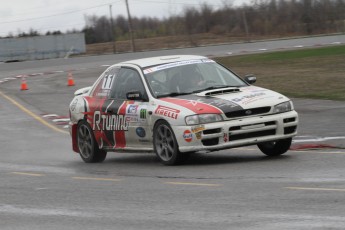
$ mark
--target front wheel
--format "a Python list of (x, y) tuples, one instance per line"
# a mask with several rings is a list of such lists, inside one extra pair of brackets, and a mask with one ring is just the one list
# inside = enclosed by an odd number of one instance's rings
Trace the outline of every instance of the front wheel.
[(165, 121), (158, 121), (155, 126), (153, 132), (153, 140), (154, 150), (157, 156), (162, 163), (166, 165), (174, 165), (179, 163), (182, 159), (182, 155), (179, 151), (178, 148), (178, 144), (173, 131), (169, 124)]
[(286, 139), (285, 139), (269, 142), (262, 143), (257, 145), (258, 147), (265, 155), (270, 156), (276, 156), (281, 155), (287, 152), (291, 146), (292, 138), (288, 138)]
[(77, 131), (77, 141), (80, 155), (84, 162), (89, 163), (93, 163), (102, 162), (105, 160), (107, 153), (106, 151), (99, 149), (98, 145), (94, 137), (93, 132), (89, 125), (86, 121), (82, 121), (78, 124)]

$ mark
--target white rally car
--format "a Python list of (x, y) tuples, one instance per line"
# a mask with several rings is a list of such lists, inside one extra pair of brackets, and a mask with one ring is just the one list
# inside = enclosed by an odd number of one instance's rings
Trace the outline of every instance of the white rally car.
[(181, 56), (164, 56), (127, 61), (113, 65), (106, 70), (91, 87), (84, 88), (76, 91), (75, 96), (70, 105), (70, 132), (72, 139), (73, 150), (78, 153), (85, 162), (100, 162), (104, 160), (108, 151), (154, 151), (161, 162), (167, 165), (172, 165), (180, 162), (193, 152), (202, 151), (212, 151), (256, 144), (265, 155), (274, 156), (285, 153), (290, 147), (292, 139), (297, 133), (298, 116), (290, 99), (273, 91), (250, 85), (256, 81), (256, 77), (248, 76), (243, 80), (230, 70), (210, 59), (200, 56), (183, 55)]

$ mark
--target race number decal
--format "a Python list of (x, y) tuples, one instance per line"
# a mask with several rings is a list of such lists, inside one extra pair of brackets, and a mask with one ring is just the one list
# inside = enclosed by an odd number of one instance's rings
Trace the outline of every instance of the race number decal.
[(111, 89), (112, 84), (115, 77), (115, 76), (111, 74), (106, 76), (103, 78), (102, 90), (103, 89)]
[(102, 81), (102, 90), (109, 90), (111, 89), (115, 79), (120, 70), (120, 68), (119, 67), (115, 67), (106, 72), (104, 77)]

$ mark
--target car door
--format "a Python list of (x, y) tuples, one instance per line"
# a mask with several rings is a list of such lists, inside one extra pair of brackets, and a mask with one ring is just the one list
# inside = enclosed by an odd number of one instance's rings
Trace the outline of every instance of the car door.
[(147, 100), (127, 100), (126, 94), (130, 92), (139, 92), (145, 99), (147, 96), (146, 91), (139, 73), (136, 69), (122, 67), (116, 75), (111, 87), (110, 95), (106, 103), (105, 102), (103, 110), (108, 118), (106, 135), (112, 144), (113, 149), (130, 148), (139, 148), (145, 145), (151, 144), (147, 134), (148, 133), (147, 110), (148, 103)]

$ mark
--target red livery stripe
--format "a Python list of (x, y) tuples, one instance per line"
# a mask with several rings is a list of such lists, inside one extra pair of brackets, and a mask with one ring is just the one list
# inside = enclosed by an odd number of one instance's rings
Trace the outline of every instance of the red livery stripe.
[(178, 105), (186, 108), (196, 113), (197, 114), (206, 114), (211, 113), (218, 114), (222, 113), (222, 111), (216, 107), (205, 103), (194, 100), (190, 100), (177, 98), (163, 98), (160, 100), (164, 101)]
[[(115, 144), (114, 148), (122, 148), (126, 147), (126, 142), (125, 131), (115, 131)], [(120, 107), (119, 106), (118, 112), (117, 114), (121, 115), (125, 115), (126, 113), (126, 111), (127, 105), (132, 104), (134, 104), (134, 101), (124, 101)]]

